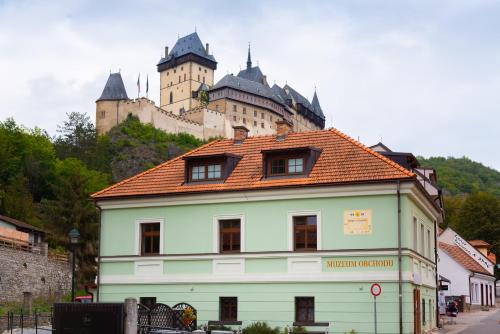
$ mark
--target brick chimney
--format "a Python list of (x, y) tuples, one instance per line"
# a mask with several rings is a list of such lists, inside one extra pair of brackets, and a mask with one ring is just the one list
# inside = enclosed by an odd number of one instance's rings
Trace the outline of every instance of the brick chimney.
[(209, 52), (209, 43), (206, 43), (206, 53), (208, 56)]
[(291, 122), (284, 120), (280, 120), (276, 122), (276, 130), (277, 138), (282, 140), (283, 139), (291, 132), (292, 132), (292, 126)]
[(168, 56), (169, 48), (168, 46), (165, 46), (165, 58), (169, 57)]
[(248, 137), (249, 129), (244, 126), (239, 125), (237, 126), (233, 126), (234, 132), (234, 139), (235, 143), (240, 144)]

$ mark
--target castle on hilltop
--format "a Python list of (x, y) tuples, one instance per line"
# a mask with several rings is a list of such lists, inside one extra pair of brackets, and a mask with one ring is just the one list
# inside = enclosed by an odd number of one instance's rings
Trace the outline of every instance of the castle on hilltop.
[(171, 51), (165, 46), (165, 55), (156, 66), (160, 76), (160, 106), (146, 98), (129, 99), (120, 73), (111, 73), (100, 97), (96, 102), (96, 127), (98, 134), (103, 134), (126, 119), (129, 114), (135, 115), (144, 123), (149, 123), (158, 128), (170, 133), (189, 133), (200, 139), (207, 139), (211, 137), (225, 137), (229, 138), (233, 136), (233, 126), (245, 126), (251, 135), (263, 135), (276, 133), (276, 122), (284, 120), (291, 124), (295, 132), (323, 129), (325, 125), (325, 119), (316, 92), (310, 101), (287, 84), (283, 87), (268, 84), (266, 77), (258, 66), (252, 66), (250, 46), (248, 50), (247, 66), (236, 75), (227, 74), (214, 84), (214, 72), (217, 67), (217, 62), (209, 50), (209, 43), (204, 47), (196, 32), (178, 39)]

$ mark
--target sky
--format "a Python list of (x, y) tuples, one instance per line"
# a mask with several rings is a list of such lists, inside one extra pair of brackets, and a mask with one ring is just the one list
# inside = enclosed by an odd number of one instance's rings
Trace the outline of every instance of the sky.
[(283, 86), (286, 82), (311, 100), (316, 88), (328, 127), (334, 127), (369, 146), (381, 141), (392, 149), (424, 156), (466, 156), (500, 171), (500, 155), (497, 147), (500, 143), (500, 1), (479, 0), (311, 1), (174, 1), (152, 0), (87, 1), (81, 0), (44, 1), (0, 0), (0, 122), (10, 117), (29, 128), (42, 127), (53, 137), (69, 112), (87, 112), (95, 121), (95, 101), (100, 95), (110, 71), (121, 71), (129, 97), (137, 97), (136, 76), (149, 77), (149, 97), (159, 103), (159, 76), (155, 67), (167, 44), (171, 49), (178, 37), (197, 31), (203, 43), (210, 43), (210, 49), (218, 62), (216, 81), (226, 74), (235, 73), (245, 66), (248, 43), (251, 42), (252, 58), (267, 76), (268, 82)]

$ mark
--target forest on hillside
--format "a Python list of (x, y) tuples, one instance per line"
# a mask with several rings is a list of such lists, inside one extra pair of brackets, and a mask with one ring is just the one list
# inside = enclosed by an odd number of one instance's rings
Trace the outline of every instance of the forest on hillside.
[[(98, 214), (93, 202), (88, 199), (92, 193), (197, 147), (204, 143), (188, 134), (168, 134), (147, 124), (141, 124), (138, 119), (132, 116), (105, 135), (97, 136), (95, 127), (88, 114), (70, 113), (64, 123), (60, 125), (56, 136), (52, 137), (41, 128), (28, 129), (10, 119), (0, 123), (0, 213), (29, 223), (47, 230), (49, 244), (51, 248), (68, 249), (67, 232), (74, 227), (78, 228), (84, 241), (77, 249), (77, 257), (79, 265), (78, 282), (93, 282), (95, 275), (95, 258), (97, 254), (97, 230)], [(438, 158), (419, 158), (422, 164), (436, 169), (440, 184), (445, 194), (446, 219), (444, 226), (450, 226), (469, 239), (484, 239), (494, 246), (496, 253), (500, 255), (500, 172), (465, 158)]]

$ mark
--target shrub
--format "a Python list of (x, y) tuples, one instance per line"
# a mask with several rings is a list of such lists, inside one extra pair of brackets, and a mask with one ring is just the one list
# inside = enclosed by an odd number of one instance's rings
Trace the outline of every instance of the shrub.
[(276, 327), (272, 328), (265, 322), (255, 322), (248, 326), (243, 329), (243, 334), (281, 334), (280, 331), (279, 327)]

